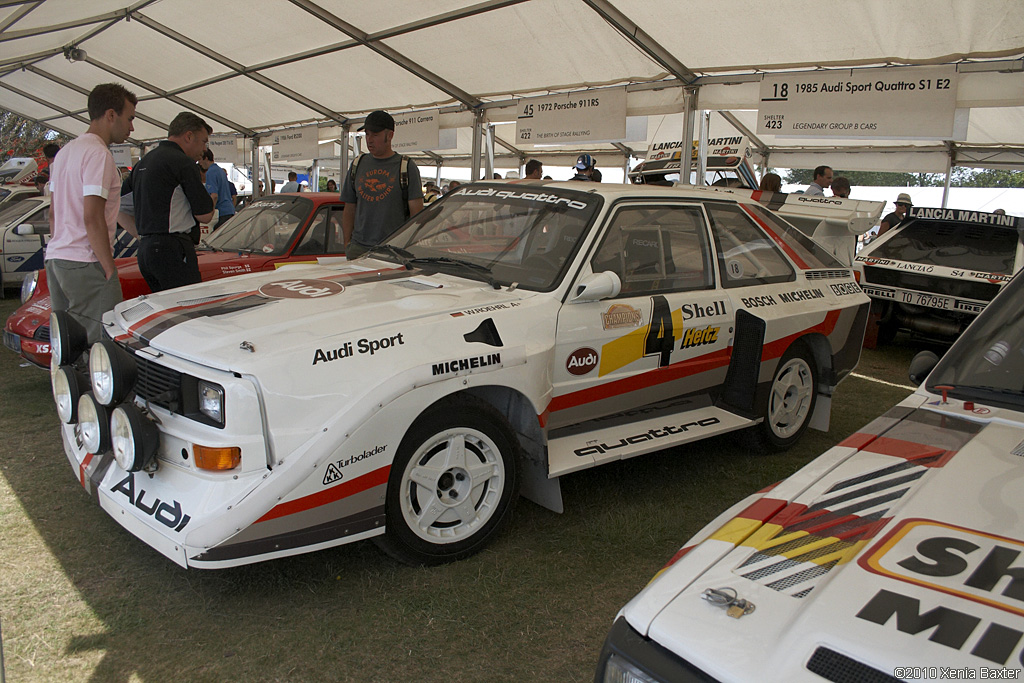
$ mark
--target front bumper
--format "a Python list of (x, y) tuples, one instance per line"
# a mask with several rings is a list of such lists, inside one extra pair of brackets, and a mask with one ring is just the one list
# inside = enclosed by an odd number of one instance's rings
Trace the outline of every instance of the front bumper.
[(614, 623), (603, 646), (595, 675), (595, 683), (605, 683), (610, 660), (617, 658), (626, 661), (650, 680), (662, 683), (708, 683), (716, 680), (660, 645), (644, 637), (630, 626), (624, 617), (619, 616)]

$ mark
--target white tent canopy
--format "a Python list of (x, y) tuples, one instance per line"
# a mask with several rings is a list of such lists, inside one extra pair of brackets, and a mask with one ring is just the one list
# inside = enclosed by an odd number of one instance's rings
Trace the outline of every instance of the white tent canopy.
[[(644, 117), (685, 111), (689, 93), (696, 93), (696, 109), (723, 112), (711, 118), (712, 134), (749, 133), (763, 159), (776, 167), (811, 167), (824, 161), (842, 169), (945, 171), (949, 164), (1024, 169), (1024, 3), (1020, 0), (864, 0), (835, 12), (815, 11), (806, 2), (724, 3), (719, 0), (533, 0), (435, 1), (381, 0), (369, 4), (340, 0), (86, 0), (0, 0), (0, 106), (74, 136), (87, 129), (86, 95), (95, 84), (119, 80), (140, 96), (134, 141), (161, 139), (169, 122), (181, 110), (195, 111), (219, 132), (262, 138), (279, 129), (317, 123), (321, 140), (336, 139), (374, 108), (394, 112), (441, 109), (441, 128), (459, 128), (458, 147), (424, 156), (447, 164), (470, 165), (481, 147), (476, 131), (495, 123), (494, 156), (507, 162), (537, 156), (552, 164), (569, 164), (580, 149), (593, 153), (607, 165), (618, 165), (646, 150), (646, 134), (631, 141), (539, 149), (515, 144), (517, 98), (625, 85), (627, 117)], [(963, 139), (937, 140), (804, 139), (754, 135), (761, 77), (776, 72), (955, 63), (959, 76), (956, 107), (970, 115)]]

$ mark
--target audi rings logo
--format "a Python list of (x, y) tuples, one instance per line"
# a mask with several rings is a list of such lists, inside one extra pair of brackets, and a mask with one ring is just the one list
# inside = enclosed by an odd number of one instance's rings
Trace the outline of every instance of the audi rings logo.
[(344, 286), (336, 282), (317, 279), (294, 279), (271, 282), (260, 287), (258, 291), (264, 296), (272, 298), (312, 299), (335, 295), (344, 291)]
[(567, 358), (566, 365), (567, 371), (573, 375), (580, 376), (587, 374), (597, 367), (599, 357), (597, 353), (593, 348), (585, 347), (576, 350)]

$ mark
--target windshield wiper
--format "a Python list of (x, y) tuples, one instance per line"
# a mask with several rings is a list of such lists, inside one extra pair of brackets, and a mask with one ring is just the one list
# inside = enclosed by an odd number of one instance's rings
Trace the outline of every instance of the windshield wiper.
[(487, 266), (464, 260), (450, 257), (421, 257), (411, 259), (410, 263), (416, 265), (455, 265), (469, 270), (475, 273), (483, 275), (486, 282), (495, 289), (500, 289), (498, 282), (493, 278), (491, 268)]
[(408, 269), (410, 268), (409, 261), (413, 258), (413, 254), (407, 250), (390, 244), (385, 243), (376, 245), (367, 249), (364, 253), (368, 254), (374, 252), (380, 252), (391, 255), (398, 259), (400, 263)]

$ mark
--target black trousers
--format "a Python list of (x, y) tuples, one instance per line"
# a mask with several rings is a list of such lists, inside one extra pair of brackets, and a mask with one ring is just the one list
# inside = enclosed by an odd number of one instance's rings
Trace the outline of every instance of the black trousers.
[(151, 290), (155, 292), (201, 282), (195, 247), (188, 233), (141, 235), (137, 257), (140, 270)]

